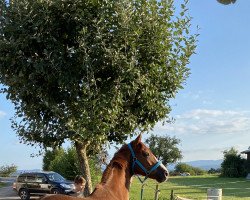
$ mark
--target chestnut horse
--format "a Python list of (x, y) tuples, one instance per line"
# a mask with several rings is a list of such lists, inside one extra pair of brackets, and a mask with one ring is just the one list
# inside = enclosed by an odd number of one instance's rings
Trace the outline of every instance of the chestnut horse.
[(131, 177), (135, 174), (145, 176), (144, 181), (148, 178), (152, 178), (159, 182), (163, 182), (167, 180), (168, 176), (168, 172), (166, 168), (160, 163), (152, 153), (141, 141), (141, 134), (135, 140), (128, 144), (121, 147), (121, 149), (117, 151), (105, 170), (102, 177), (101, 182), (96, 187), (90, 196), (83, 198), (75, 197), (59, 194), (47, 196), (43, 197), (42, 200), (129, 200), (129, 190), (131, 182)]

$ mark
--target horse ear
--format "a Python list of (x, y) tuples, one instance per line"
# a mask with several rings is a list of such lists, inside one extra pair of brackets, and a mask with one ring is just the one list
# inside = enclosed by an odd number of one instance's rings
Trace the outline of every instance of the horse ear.
[(142, 139), (141, 132), (135, 140), (134, 140), (136, 145), (140, 143), (141, 141), (141, 137)]
[(133, 141), (134, 147), (135, 148), (139, 150), (143, 147), (142, 146), (141, 141), (142, 137), (140, 133), (137, 138)]

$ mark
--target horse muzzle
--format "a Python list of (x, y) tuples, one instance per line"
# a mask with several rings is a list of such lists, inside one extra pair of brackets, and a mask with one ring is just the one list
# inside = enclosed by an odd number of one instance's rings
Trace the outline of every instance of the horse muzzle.
[(156, 181), (160, 183), (166, 181), (167, 181), (168, 177), (169, 177), (169, 173), (166, 167), (162, 164), (158, 167), (158, 168), (156, 176)]

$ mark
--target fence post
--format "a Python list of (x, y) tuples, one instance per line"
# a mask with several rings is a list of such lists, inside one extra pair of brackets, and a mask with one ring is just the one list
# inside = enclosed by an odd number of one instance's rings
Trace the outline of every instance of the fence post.
[(155, 194), (155, 198), (153, 199), (158, 200), (160, 191), (159, 189), (159, 185), (157, 183), (156, 185)]
[(213, 188), (209, 188), (208, 190), (207, 188), (207, 199), (210, 200), (222, 200), (222, 189)]
[(140, 200), (143, 200), (143, 196), (144, 188), (144, 184), (142, 184), (141, 189), (141, 193)]
[(171, 191), (170, 200), (174, 200), (174, 193), (172, 189)]

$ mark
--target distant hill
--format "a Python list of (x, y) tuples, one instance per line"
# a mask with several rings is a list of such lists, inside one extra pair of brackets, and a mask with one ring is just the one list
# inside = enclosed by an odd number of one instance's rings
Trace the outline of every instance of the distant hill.
[(194, 167), (198, 167), (203, 169), (208, 170), (212, 168), (217, 169), (221, 167), (221, 162), (222, 164), (223, 160), (197, 160), (195, 161), (185, 162), (185, 163)]
[[(221, 164), (223, 160), (194, 160), (196, 161), (182, 162), (194, 167), (198, 167), (204, 169), (204, 170), (208, 170), (212, 168), (217, 169), (221, 167)], [(174, 170), (176, 164), (172, 164), (168, 166), (169, 171), (170, 170)]]
[(10, 177), (17, 177), (19, 174), (27, 172), (39, 172), (42, 170), (40, 169), (33, 169), (31, 170), (18, 170), (10, 175), (12, 176)]

